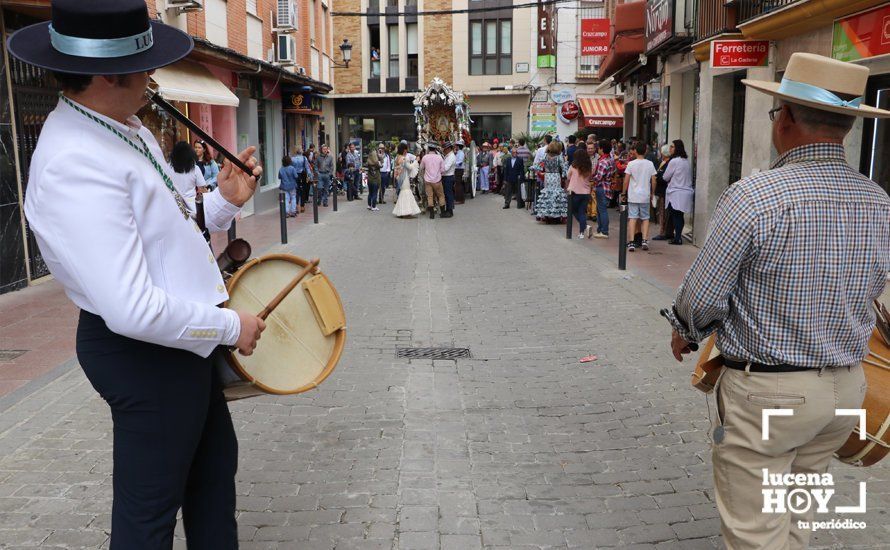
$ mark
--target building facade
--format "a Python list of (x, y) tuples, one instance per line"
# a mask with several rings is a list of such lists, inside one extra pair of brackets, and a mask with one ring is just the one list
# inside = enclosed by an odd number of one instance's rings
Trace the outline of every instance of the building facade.
[[(694, 46), (694, 53), (701, 66), (699, 108), (701, 133), (698, 145), (700, 161), (697, 170), (696, 219), (708, 220), (718, 197), (726, 187), (738, 179), (767, 168), (776, 155), (768, 138), (771, 125), (767, 113), (774, 106), (772, 97), (745, 89), (740, 80), (744, 78), (780, 81), (791, 54), (795, 52), (810, 52), (867, 66), (872, 73), (864, 102), (870, 105), (888, 106), (890, 98), (890, 35), (885, 22), (890, 20), (890, 3), (885, 0), (828, 0), (817, 4), (810, 0), (780, 0), (767, 5), (746, 1), (732, 9), (707, 1), (699, 12), (700, 34)], [(885, 120), (858, 120), (846, 141), (847, 161), (890, 193), (890, 168), (887, 136), (890, 126)], [(711, 57), (711, 42), (725, 38), (768, 41), (768, 56), (763, 66), (744, 69), (714, 69)]]
[[(311, 0), (299, 3), (294, 0), (146, 0), (150, 15), (193, 36), (196, 47), (186, 60), (156, 71), (152, 80), (161, 94), (229, 150), (239, 150), (251, 145), (258, 146), (258, 157), (265, 168), (259, 190), (243, 209), (242, 216), (277, 206), (277, 183), (274, 179), (283, 155), (293, 147), (323, 142), (328, 134), (321, 119), (320, 97), (330, 90), (333, 45), (328, 0)], [(1, 0), (0, 7), (3, 41), (4, 79), (0, 80), (0, 140), (3, 144), (0, 169), (0, 293), (20, 288), (49, 275), (34, 239), (30, 233), (23, 212), (30, 160), (44, 120), (58, 100), (58, 88), (50, 74), (12, 59), (5, 50), (6, 38), (18, 28), (50, 18), (50, 0)], [(167, 152), (178, 140), (193, 141), (196, 137), (161, 110), (148, 105), (138, 114)]]
[[(773, 106), (772, 97), (746, 89), (741, 79), (780, 80), (792, 52), (811, 52), (870, 67), (872, 73), (865, 103), (881, 106), (890, 105), (890, 35), (884, 22), (890, 20), (890, 3), (885, 0), (790, 0), (726, 2), (722, 0), (640, 0), (616, 5), (612, 14), (612, 49), (600, 68), (599, 76), (624, 96), (624, 137), (644, 140), (657, 146), (682, 138), (693, 159), (696, 191), (693, 223), (687, 225), (687, 238), (701, 245), (718, 198), (730, 184), (757, 171), (768, 169), (776, 154), (770, 142), (770, 123), (767, 113)], [(890, 191), (890, 173), (887, 144), (890, 127), (885, 121), (858, 120), (846, 143), (849, 163)], [(727, 40), (761, 41), (765, 53), (757, 66), (738, 68), (719, 68), (711, 58), (712, 43)]]
[[(610, 2), (563, 2), (544, 9), (516, 0), (333, 0), (336, 42), (347, 38), (353, 45), (350, 67), (334, 71), (333, 106), (326, 113), (326, 126), (338, 128), (338, 147), (352, 141), (365, 145), (374, 141), (416, 140), (412, 101), (413, 96), (436, 76), (466, 96), (474, 123), (471, 132), (474, 141), (509, 137), (528, 132), (547, 132), (564, 138), (584, 127), (586, 118), (578, 109), (581, 97), (594, 97), (599, 80), (597, 72), (602, 56), (579, 55), (580, 15), (605, 18)], [(448, 15), (426, 13), (453, 9)]]

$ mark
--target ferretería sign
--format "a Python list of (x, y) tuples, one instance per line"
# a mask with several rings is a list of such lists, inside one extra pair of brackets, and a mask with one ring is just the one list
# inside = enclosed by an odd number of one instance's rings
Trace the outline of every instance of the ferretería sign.
[(645, 29), (646, 47), (646, 51), (649, 52), (660, 46), (669, 40), (674, 36), (674, 24), (675, 0), (647, 0)]

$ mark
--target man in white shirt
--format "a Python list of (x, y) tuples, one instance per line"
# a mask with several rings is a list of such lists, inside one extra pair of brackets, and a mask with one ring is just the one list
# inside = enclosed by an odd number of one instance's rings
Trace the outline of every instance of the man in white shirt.
[(444, 154), (443, 165), (443, 176), (442, 180), (446, 206), (445, 212), (440, 216), (444, 218), (449, 218), (453, 217), (454, 201), (454, 193), (456, 162), (456, 156), (453, 150), (453, 144), (450, 142), (445, 142), (443, 149)]
[[(213, 255), (177, 190), (156, 140), (134, 115), (145, 103), (145, 90), (154, 69), (182, 59), (192, 48), (192, 39), (177, 29), (150, 20), (144, 0), (105, 1), (52, 0), (52, 27), (43, 22), (17, 31), (8, 42), (12, 56), (54, 72), (64, 91), (57, 106), (45, 121), (31, 162), (25, 212), (49, 269), (81, 312), (77, 335), (77, 355), (87, 378), (111, 408), (114, 431), (113, 507), (111, 513), (111, 549), (171, 547), (178, 509), (182, 508), (188, 546), (198, 548), (236, 548), (237, 542), (234, 477), (237, 465), (237, 442), (219, 378), (209, 357), (220, 346), (234, 346), (249, 356), (266, 325), (252, 313), (218, 308), (228, 297)], [(260, 170), (249, 147), (239, 157), (254, 170), (250, 177), (228, 163), (218, 176), (218, 189), (204, 195), (205, 220), (212, 231), (225, 230), (246, 200), (253, 195)]]
[(465, 188), (464, 184), (465, 162), (465, 156), (464, 145), (462, 141), (458, 141), (456, 146), (455, 157), (455, 170), (454, 177), (455, 181), (454, 190), (455, 202), (458, 204), (463, 204), (465, 200)]
[(378, 151), (378, 156), (381, 164), (380, 168), (381, 178), (381, 183), (379, 189), (379, 197), (378, 204), (385, 204), (384, 198), (386, 189), (390, 185), (392, 170), (392, 158), (389, 151), (389, 146), (385, 144), (380, 144), (383, 148), (382, 153)]
[[(648, 250), (649, 214), (650, 201), (656, 185), (656, 170), (652, 162), (645, 158), (647, 147), (644, 142), (638, 142), (634, 150), (636, 158), (628, 163), (625, 173), (623, 192), (627, 196), (628, 206), (628, 233), (631, 237), (636, 234), (639, 223), (641, 222), (643, 238), (641, 245), (643, 250)], [(632, 240), (626, 244), (628, 251), (633, 252), (635, 248), (634, 240)]]

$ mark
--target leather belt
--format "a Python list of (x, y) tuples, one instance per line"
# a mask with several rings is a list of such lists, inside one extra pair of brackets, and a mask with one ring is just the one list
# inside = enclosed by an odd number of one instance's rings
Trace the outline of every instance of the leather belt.
[(784, 373), (805, 371), (814, 370), (818, 371), (818, 368), (803, 367), (787, 364), (769, 365), (752, 362), (747, 370), (748, 363), (740, 361), (736, 361), (724, 358), (724, 365), (729, 368), (736, 370), (746, 370), (756, 373)]

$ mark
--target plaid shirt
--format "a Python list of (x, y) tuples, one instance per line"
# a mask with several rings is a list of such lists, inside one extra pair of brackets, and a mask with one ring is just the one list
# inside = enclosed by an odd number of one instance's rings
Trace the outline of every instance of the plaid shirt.
[(819, 143), (794, 148), (778, 158), (769, 171), (747, 177), (728, 188), (719, 199), (706, 242), (679, 289), (669, 321), (685, 340), (697, 343), (716, 330), (718, 334), (717, 347), (729, 358), (766, 364), (786, 364), (815, 368), (858, 364), (867, 353), (867, 344), (876, 321), (870, 304), (882, 293), (890, 266), (890, 200), (884, 190), (848, 166), (842, 145)]
[(590, 181), (594, 183), (596, 188), (604, 189), (609, 191), (611, 187), (611, 181), (615, 171), (615, 163), (611, 156), (607, 154), (605, 155), (601, 155), (596, 164), (595, 170), (591, 176)]

